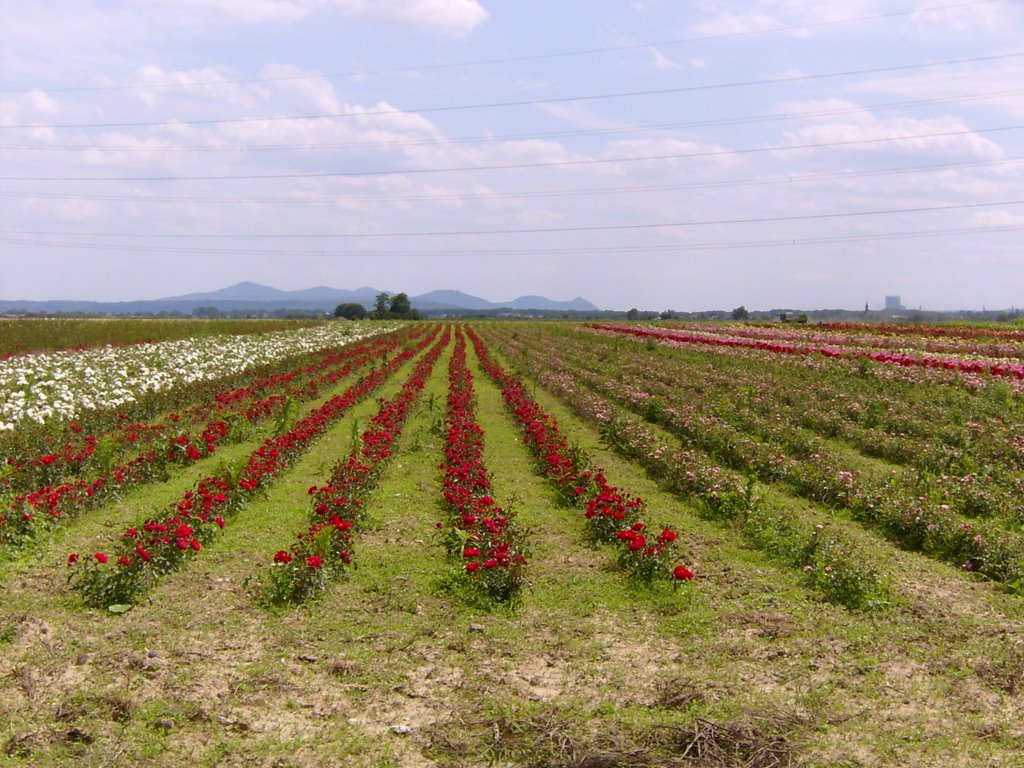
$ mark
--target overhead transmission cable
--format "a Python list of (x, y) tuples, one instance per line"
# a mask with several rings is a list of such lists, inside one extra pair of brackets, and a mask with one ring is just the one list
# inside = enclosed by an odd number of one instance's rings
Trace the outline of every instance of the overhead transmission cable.
[(605, 165), (619, 163), (692, 159), (701, 158), (867, 145), (931, 138), (944, 138), (1019, 130), (1024, 128), (1024, 124), (918, 134), (802, 144), (722, 150), (708, 150), (697, 152), (671, 153), (631, 157), (595, 158), (538, 162), (431, 168), (384, 169), (361, 171), (330, 171), (275, 174), (241, 174), (174, 176), (118, 176), (96, 177), (65, 176), (59, 177), (17, 176), (2, 176), (0, 181), (69, 182), (155, 182), (301, 179), (324, 178), (356, 178), (466, 172)]
[[(296, 75), (183, 82), (109, 84), (101, 85), (52, 87), (45, 90), (52, 93), (112, 91), (138, 89), (170, 89), (242, 84), (279, 82), (329, 78), (358, 77), (407, 73), (529, 61), (534, 61), (684, 45), (707, 41), (757, 36), (782, 32), (790, 32), (910, 16), (918, 16), (928, 13), (992, 4), (998, 0), (969, 0), (962, 2), (881, 13), (799, 24), (776, 25), (759, 29), (699, 35), (686, 38), (595, 48), (501, 57), (468, 61), (414, 65), (403, 67), (372, 70), (355, 70), (322, 74)], [(0, 94), (22, 92), (30, 88), (0, 88)]]
[(1012, 89), (948, 97), (900, 101), (812, 110), (791, 111), (693, 121), (611, 128), (567, 130), (529, 133), (388, 141), (332, 142), (312, 142), (289, 144), (181, 145), (174, 146), (87, 144), (0, 144), (0, 149), (45, 151), (86, 150), (157, 153), (164, 152), (215, 152), (240, 151), (389, 148), (412, 146), (443, 146), (557, 138), (596, 136), (752, 124), (834, 116), (846, 114), (976, 101), (1024, 94), (1024, 89)]
[(301, 115), (230, 118), (212, 118), (191, 120), (157, 121), (116, 121), (92, 123), (45, 123), (0, 124), (0, 130), (21, 129), (76, 129), (122, 127), (154, 127), (172, 124), (176, 126), (273, 122), (318, 119), (364, 118), (368, 116), (410, 113), (434, 113), (545, 105), (659, 95), (665, 95), (809, 81), (902, 71), (911, 71), (931, 68), (1005, 60), (1024, 57), (1024, 51), (967, 58), (810, 74), (796, 74), (765, 78), (717, 83), (567, 96), (542, 99), (516, 100), (395, 109), (350, 111)]

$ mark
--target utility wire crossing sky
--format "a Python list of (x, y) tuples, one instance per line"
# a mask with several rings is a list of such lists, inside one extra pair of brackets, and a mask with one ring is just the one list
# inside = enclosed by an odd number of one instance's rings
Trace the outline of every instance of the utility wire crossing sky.
[(0, 299), (148, 299), (215, 289), (245, 280), (291, 290), (323, 285), (416, 293), (452, 288), (499, 302), (526, 294), (588, 299), (605, 309), (848, 308), (881, 308), (885, 294), (926, 309), (1007, 309), (1022, 304), (1024, 239), (1024, 4), (1008, 0), (815, 3), (780, 0), (711, 4), (667, 1), (522, 3), (509, 0), (152, 0), (146, 3), (0, 0), (5, 22), (0, 31)]

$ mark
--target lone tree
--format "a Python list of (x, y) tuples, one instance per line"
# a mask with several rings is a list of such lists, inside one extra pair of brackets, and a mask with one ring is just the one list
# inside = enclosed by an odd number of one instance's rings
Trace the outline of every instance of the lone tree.
[(372, 319), (397, 319), (416, 320), (421, 319), (421, 314), (411, 306), (411, 301), (406, 293), (402, 292), (392, 296), (383, 292), (376, 296), (375, 309), (368, 315)]
[(366, 308), (360, 303), (354, 302), (338, 304), (334, 311), (334, 316), (345, 318), (351, 320), (357, 320), (366, 318), (367, 314)]
[(733, 320), (745, 320), (749, 318), (749, 313), (745, 306), (741, 305), (733, 309), (731, 315)]
[(411, 301), (405, 292), (401, 292), (392, 297), (390, 303), (389, 310), (392, 314), (403, 317), (410, 315), (412, 311)]

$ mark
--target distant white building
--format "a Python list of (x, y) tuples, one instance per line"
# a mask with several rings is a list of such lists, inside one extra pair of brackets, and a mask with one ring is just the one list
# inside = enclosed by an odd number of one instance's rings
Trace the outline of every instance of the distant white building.
[(897, 311), (905, 309), (901, 303), (901, 297), (898, 295), (889, 295), (885, 297), (885, 310), (890, 311)]

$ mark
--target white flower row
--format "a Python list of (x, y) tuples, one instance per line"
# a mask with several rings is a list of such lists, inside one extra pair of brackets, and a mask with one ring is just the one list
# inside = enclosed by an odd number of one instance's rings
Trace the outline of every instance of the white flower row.
[(226, 335), (117, 347), (110, 346), (16, 357), (0, 361), (0, 431), (14, 430), (20, 423), (77, 419), (86, 410), (121, 408), (147, 393), (164, 391), (188, 383), (219, 378), (231, 373), (274, 362), (290, 356), (348, 344), (391, 330), (394, 326), (377, 323), (332, 322), (326, 325), (289, 331), (235, 336)]

